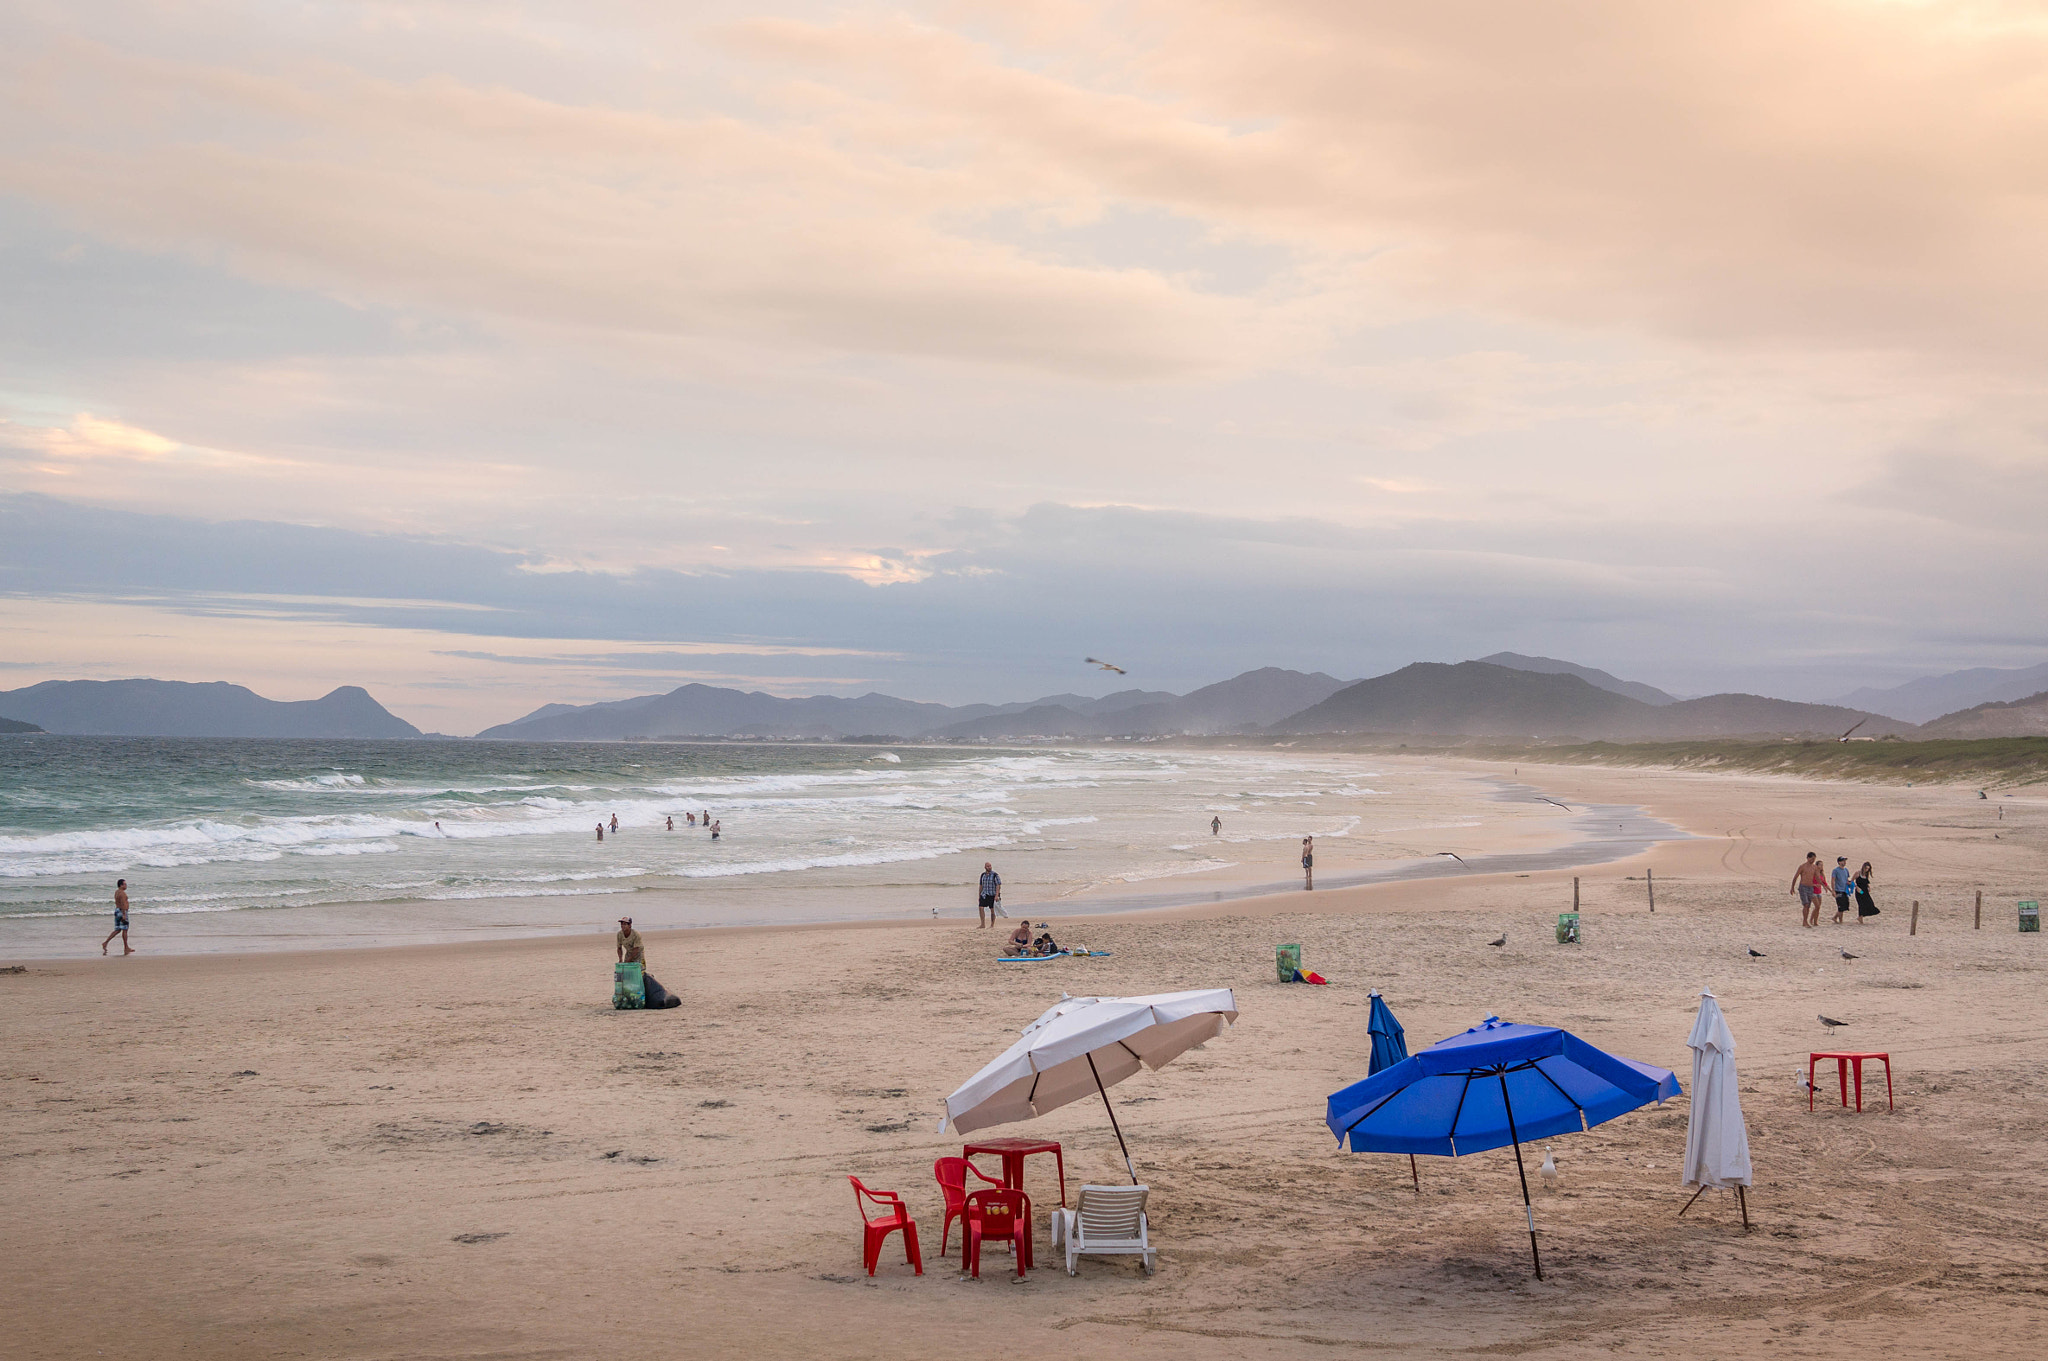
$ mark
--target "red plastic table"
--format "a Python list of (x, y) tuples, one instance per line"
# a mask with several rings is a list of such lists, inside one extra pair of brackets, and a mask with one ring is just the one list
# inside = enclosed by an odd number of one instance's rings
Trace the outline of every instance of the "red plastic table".
[(1050, 1153), (1055, 1156), (1059, 1179), (1061, 1207), (1066, 1206), (1062, 1146), (1056, 1141), (1007, 1137), (966, 1144), (963, 1148), (963, 1156), (971, 1159), (974, 1155), (984, 1153), (1000, 1155), (1002, 1162), (1002, 1181), (1007, 1189), (1024, 1190), (1024, 1160), (1029, 1154)]
[(1888, 1052), (1811, 1052), (1809, 1062), (1809, 1110), (1813, 1109), (1817, 1092), (1813, 1085), (1813, 1076), (1817, 1062), (1826, 1059), (1837, 1061), (1842, 1103), (1845, 1108), (1849, 1105), (1849, 1072), (1853, 1065), (1855, 1089), (1855, 1110), (1861, 1112), (1862, 1065), (1865, 1060), (1882, 1060), (1886, 1070), (1888, 1110), (1893, 1109), (1891, 1074)]

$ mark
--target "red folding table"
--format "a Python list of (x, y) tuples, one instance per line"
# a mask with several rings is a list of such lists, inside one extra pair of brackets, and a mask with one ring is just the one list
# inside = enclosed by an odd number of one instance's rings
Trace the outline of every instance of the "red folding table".
[(1886, 1069), (1888, 1110), (1893, 1109), (1891, 1074), (1888, 1052), (1811, 1052), (1809, 1062), (1809, 1110), (1813, 1109), (1817, 1092), (1813, 1085), (1813, 1075), (1818, 1061), (1831, 1058), (1837, 1062), (1842, 1104), (1846, 1108), (1849, 1104), (1849, 1073), (1853, 1065), (1855, 1090), (1855, 1110), (1861, 1113), (1862, 1068), (1864, 1060), (1882, 1060)]
[(1024, 1160), (1029, 1154), (1050, 1153), (1055, 1157), (1059, 1180), (1061, 1207), (1066, 1206), (1062, 1146), (1056, 1141), (1006, 1137), (966, 1144), (963, 1148), (963, 1157), (971, 1158), (982, 1153), (999, 1155), (1002, 1161), (1002, 1179), (1004, 1187), (1021, 1191), (1024, 1187)]

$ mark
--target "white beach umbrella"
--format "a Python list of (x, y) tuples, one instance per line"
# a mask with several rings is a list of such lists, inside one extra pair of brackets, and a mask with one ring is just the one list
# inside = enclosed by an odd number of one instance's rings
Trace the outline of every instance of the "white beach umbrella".
[(1096, 1092), (1102, 1097), (1135, 1184), (1138, 1180), (1105, 1089), (1144, 1068), (1156, 1069), (1221, 1033), (1238, 1014), (1233, 990), (1223, 988), (1119, 998), (1065, 997), (1024, 1029), (1017, 1041), (947, 1098), (941, 1133), (949, 1122), (959, 1133), (1029, 1119)]
[(1752, 1184), (1752, 1164), (1739, 1095), (1734, 1037), (1712, 991), (1703, 991), (1699, 1012), (1687, 1043), (1693, 1051), (1693, 1077), (1682, 1185), (1699, 1187), (1686, 1209), (1708, 1188), (1735, 1188), (1747, 1229), (1746, 1188)]

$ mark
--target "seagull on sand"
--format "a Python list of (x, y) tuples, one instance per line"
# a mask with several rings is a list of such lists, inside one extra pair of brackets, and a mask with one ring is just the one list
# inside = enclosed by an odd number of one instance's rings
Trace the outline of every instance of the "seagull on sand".
[(1747, 951), (1748, 956), (1753, 959), (1758, 959), (1767, 957), (1764, 952), (1757, 951), (1751, 946)]
[(1849, 1023), (1831, 1018), (1823, 1014), (1818, 1014), (1817, 1018), (1832, 1036), (1836, 1029)]
[(1448, 856), (1462, 864), (1466, 863), (1454, 852), (1444, 851), (1444, 852), (1435, 853), (1439, 856)]
[(1091, 657), (1084, 659), (1086, 663), (1107, 671), (1112, 671), (1120, 675), (1128, 674), (1125, 669), (1115, 664)]
[(1494, 947), (1503, 947), (1506, 943), (1507, 937), (1504, 932), (1500, 937), (1489, 942), (1488, 945)]
[(1839, 951), (1843, 960), (1854, 960), (1861, 957), (1846, 950), (1845, 948)]

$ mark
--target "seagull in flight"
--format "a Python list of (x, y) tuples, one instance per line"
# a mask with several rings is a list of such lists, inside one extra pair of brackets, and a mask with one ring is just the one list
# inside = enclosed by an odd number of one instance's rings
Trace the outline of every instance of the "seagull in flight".
[(1816, 1017), (1832, 1036), (1837, 1028), (1850, 1023), (1834, 1019), (1819, 1013)]
[(1548, 797), (1539, 795), (1539, 800), (1553, 805), (1559, 807), (1565, 811), (1572, 811), (1570, 806)]
[(1127, 674), (1125, 669), (1112, 663), (1091, 657), (1084, 659), (1087, 664), (1094, 665), (1101, 669), (1123, 675)]
[(1840, 951), (1841, 958), (1845, 960), (1854, 960), (1861, 957), (1846, 950), (1845, 948)]
[(1456, 860), (1461, 864), (1465, 863), (1460, 856), (1453, 852), (1447, 851), (1436, 853), (1439, 856), (1448, 856)]
[(1757, 951), (1751, 946), (1747, 951), (1748, 956), (1753, 959), (1759, 959), (1767, 957), (1764, 952)]
[(1504, 932), (1500, 937), (1489, 942), (1488, 945), (1496, 948), (1505, 946), (1507, 940), (1507, 936)]

